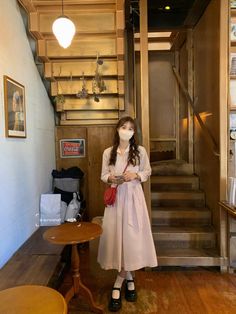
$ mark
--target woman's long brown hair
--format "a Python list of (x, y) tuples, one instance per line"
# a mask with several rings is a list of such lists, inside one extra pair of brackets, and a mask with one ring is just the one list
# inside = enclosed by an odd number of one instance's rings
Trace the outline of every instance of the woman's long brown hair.
[(119, 135), (117, 130), (121, 127), (126, 123), (129, 122), (133, 125), (134, 129), (134, 134), (130, 140), (129, 141), (130, 145), (128, 158), (128, 162), (134, 166), (140, 163), (140, 154), (138, 149), (138, 145), (136, 142), (136, 137), (135, 139), (136, 131), (137, 127), (135, 122), (131, 117), (127, 116), (120, 119), (117, 124), (116, 127), (113, 143), (113, 145), (110, 156), (109, 165), (115, 165), (117, 157), (117, 151), (120, 141)]

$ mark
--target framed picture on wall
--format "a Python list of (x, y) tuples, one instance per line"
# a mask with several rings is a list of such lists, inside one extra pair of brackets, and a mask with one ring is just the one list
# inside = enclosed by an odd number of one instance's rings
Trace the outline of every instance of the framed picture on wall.
[(236, 76), (236, 53), (231, 53), (230, 56), (230, 75), (232, 76)]
[(231, 41), (236, 41), (236, 18), (234, 17), (232, 17), (231, 20)]
[(19, 83), (7, 76), (4, 76), (4, 96), (5, 118), (5, 131), (6, 137), (15, 137), (26, 138), (26, 123), (25, 100), (25, 89), (23, 85)]
[(85, 157), (85, 139), (61, 139), (60, 142), (60, 157), (63, 158), (80, 158)]
[(232, 8), (236, 8), (236, 0), (231, 0), (230, 3), (231, 3), (230, 7)]
[(235, 110), (236, 108), (236, 81), (235, 79), (231, 79), (230, 82), (230, 108)]

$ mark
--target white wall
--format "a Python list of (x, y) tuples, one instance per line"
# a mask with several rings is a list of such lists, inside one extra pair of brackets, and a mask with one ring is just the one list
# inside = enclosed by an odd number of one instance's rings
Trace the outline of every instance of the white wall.
[[(51, 189), (51, 171), (55, 166), (54, 133), (54, 125), (53, 110), (45, 89), (35, 65), (31, 50), (29, 45), (20, 11), (16, 0), (1, 0), (0, 17), (0, 268), (4, 264), (31, 234), (35, 231), (38, 220), (39, 202), (40, 194)], [(27, 138), (23, 139), (11, 138), (5, 138), (3, 75), (7, 75), (25, 86), (26, 112), (26, 120)]]

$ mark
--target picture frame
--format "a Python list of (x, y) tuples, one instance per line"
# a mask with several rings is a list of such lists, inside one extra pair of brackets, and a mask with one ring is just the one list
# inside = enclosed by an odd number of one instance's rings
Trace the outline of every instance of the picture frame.
[(63, 158), (83, 158), (86, 156), (85, 151), (85, 139), (61, 139), (59, 144), (60, 146), (60, 157)]
[(4, 76), (4, 98), (5, 120), (5, 133), (6, 137), (26, 138), (26, 120), (25, 97), (25, 87), (18, 82), (5, 75)]
[(230, 122), (229, 120), (230, 124), (230, 130), (236, 130), (236, 112), (230, 112)]
[(236, 107), (236, 81), (235, 79), (231, 79), (230, 82), (230, 109), (234, 109), (235, 111)]
[(236, 77), (236, 53), (231, 53), (230, 56), (230, 75), (234, 77)]
[(235, 0), (231, 0), (230, 3), (230, 7), (232, 8), (236, 8), (236, 1)]
[(230, 33), (231, 37), (231, 41), (236, 41), (236, 19), (235, 17), (231, 17), (231, 31)]

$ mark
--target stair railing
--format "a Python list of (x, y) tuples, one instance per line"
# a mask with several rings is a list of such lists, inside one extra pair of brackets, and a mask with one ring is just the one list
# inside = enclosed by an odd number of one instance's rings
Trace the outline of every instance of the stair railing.
[(178, 83), (188, 103), (191, 108), (193, 113), (197, 119), (200, 126), (203, 132), (205, 138), (212, 150), (214, 155), (219, 157), (220, 156), (216, 141), (215, 140), (212, 134), (205, 124), (204, 123), (198, 112), (196, 112), (195, 107), (198, 101), (198, 98), (195, 98), (195, 100), (192, 99), (180, 76), (180, 75), (175, 66), (172, 66), (173, 72)]

